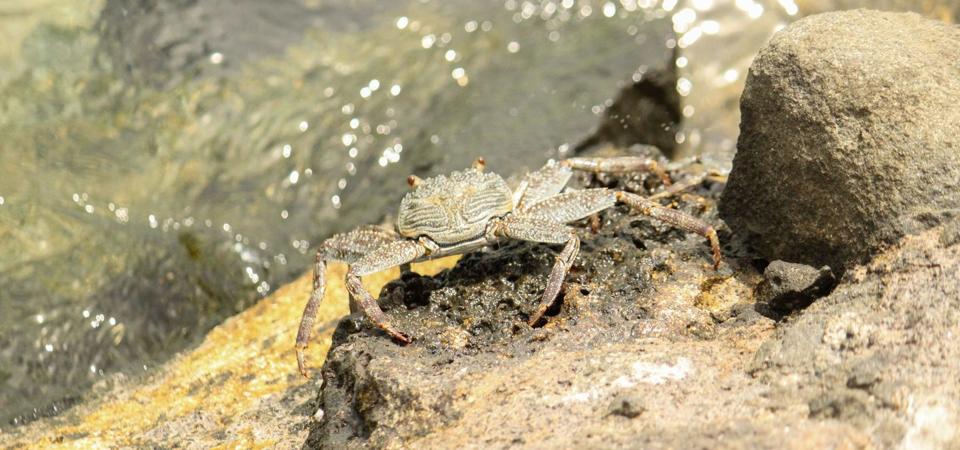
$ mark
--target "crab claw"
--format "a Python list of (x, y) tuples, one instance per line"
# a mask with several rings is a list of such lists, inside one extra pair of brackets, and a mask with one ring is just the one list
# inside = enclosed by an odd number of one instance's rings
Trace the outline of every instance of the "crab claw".
[(407, 181), (408, 185), (412, 187), (416, 187), (422, 184), (423, 180), (415, 175), (412, 175), (408, 176)]

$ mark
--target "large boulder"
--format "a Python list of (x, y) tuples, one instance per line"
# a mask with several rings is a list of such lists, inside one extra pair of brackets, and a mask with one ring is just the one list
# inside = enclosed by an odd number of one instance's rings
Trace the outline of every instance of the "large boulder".
[(737, 153), (720, 208), (721, 217), (765, 257), (841, 268), (866, 259), (882, 247), (937, 221), (945, 214), (960, 207), (960, 55), (960, 29), (915, 15), (858, 10), (823, 14), (801, 19), (774, 36), (752, 64), (741, 101), (742, 121)]

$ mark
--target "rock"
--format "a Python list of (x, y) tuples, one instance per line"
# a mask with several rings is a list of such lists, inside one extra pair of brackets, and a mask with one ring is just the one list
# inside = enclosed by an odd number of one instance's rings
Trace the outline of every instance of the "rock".
[[(712, 269), (704, 240), (614, 209), (604, 212), (602, 230), (592, 235), (586, 222), (576, 227), (584, 242), (560, 302), (543, 328), (529, 328), (523, 319), (537, 302), (556, 248), (520, 243), (464, 257), (455, 267), (430, 277), (450, 261), (423, 266), (384, 286), (397, 272), (377, 274), (364, 280), (398, 324), (419, 338), (409, 346), (398, 346), (355, 315), (338, 322), (322, 379), (304, 380), (297, 374), (291, 347), (300, 310), (310, 290), (307, 276), (213, 330), (196, 349), (143, 376), (130, 379), (54, 419), (44, 419), (0, 433), (0, 448), (59, 444), (80, 447), (152, 447), (233, 445), (247, 447), (482, 448), (868, 448), (872, 445), (939, 448), (955, 445), (952, 425), (960, 415), (956, 405), (957, 351), (947, 337), (958, 333), (957, 280), (959, 245), (945, 247), (934, 233), (908, 238), (902, 247), (881, 256), (870, 266), (849, 270), (840, 287), (775, 330), (774, 321), (757, 313), (752, 299), (762, 278), (748, 258), (728, 257), (718, 273)], [(308, 360), (318, 368), (337, 316), (346, 310), (342, 265), (330, 265), (328, 297)], [(694, 193), (674, 196), (677, 208), (716, 221), (716, 184), (699, 182)], [(644, 186), (644, 180), (598, 177), (589, 184)], [(679, 184), (696, 177), (687, 171), (674, 174)], [(926, 298), (929, 293), (945, 300), (937, 304)]]
[(621, 148), (627, 148), (636, 144), (654, 145), (665, 155), (672, 158), (677, 156), (677, 144), (676, 135), (683, 120), (681, 99), (676, 87), (678, 78), (676, 63), (677, 49), (666, 67), (650, 69), (635, 81), (622, 88), (611, 105), (605, 109), (603, 118), (593, 135), (577, 145), (577, 151), (602, 143), (612, 144)]
[(944, 213), (960, 208), (960, 104), (955, 100), (960, 97), (960, 28), (906, 14), (858, 10), (817, 15), (799, 20), (774, 36), (752, 65), (741, 101), (742, 121), (738, 149), (720, 207), (721, 215), (735, 233), (744, 235), (763, 257), (842, 269), (863, 260), (905, 235), (935, 225)]
[[(886, 448), (909, 444), (939, 448), (958, 445), (949, 425), (960, 418), (960, 351), (948, 337), (960, 334), (960, 281), (950, 275), (960, 272), (960, 246), (945, 247), (939, 238), (943, 227), (906, 239), (901, 246), (879, 255), (872, 264), (848, 270), (840, 286), (774, 331), (772, 320), (752, 312), (749, 301), (762, 279), (750, 265), (729, 258), (719, 274), (710, 272), (701, 239), (635, 219), (617, 208), (602, 213), (603, 228), (594, 236), (585, 224), (575, 227), (583, 239), (583, 251), (573, 266), (562, 301), (543, 328), (528, 328), (524, 320), (537, 301), (555, 252), (538, 245), (521, 243), (463, 257), (456, 267), (436, 277), (407, 276), (384, 287), (380, 299), (397, 326), (412, 332), (418, 340), (400, 347), (356, 315), (340, 323), (323, 371), (325, 386), (317, 401), (327, 414), (321, 423), (312, 423), (307, 445), (332, 448), (567, 447), (715, 447), (721, 443), (732, 448), (870, 448), (875, 442)], [(769, 269), (768, 280), (781, 272), (781, 292), (804, 292), (828, 276), (828, 271), (778, 262)], [(696, 213), (695, 202), (707, 207), (702, 217), (713, 217), (712, 201), (718, 193), (701, 188), (699, 203), (687, 196), (676, 199), (679, 208)], [(644, 185), (614, 177), (602, 183)]]
[(960, 246), (943, 246), (938, 238), (943, 230), (937, 229), (904, 239), (900, 245), (877, 256), (871, 264), (851, 269), (831, 294), (815, 302), (793, 321), (782, 327), (757, 353), (752, 371), (763, 382), (780, 386), (777, 397), (788, 403), (807, 401), (812, 416), (837, 419), (872, 431), (872, 437), (883, 448), (957, 448), (960, 444), (960, 433), (955, 430), (960, 420), (960, 347), (955, 344), (960, 331)]
[[(808, 399), (769, 400), (770, 387), (749, 376), (754, 352), (772, 332), (774, 322), (746, 307), (761, 277), (751, 265), (731, 257), (718, 272), (712, 271), (702, 238), (677, 231), (614, 208), (602, 213), (603, 228), (592, 235), (586, 222), (575, 227), (582, 239), (582, 251), (572, 268), (563, 297), (543, 328), (529, 328), (524, 320), (537, 303), (556, 250), (542, 245), (515, 242), (489, 252), (466, 255), (453, 269), (431, 278), (411, 274), (386, 286), (379, 297), (395, 325), (414, 334), (415, 342), (401, 347), (356, 315), (340, 323), (323, 372), (325, 386), (317, 401), (326, 414), (322, 423), (313, 425), (306, 446), (329, 448), (502, 448), (693, 448), (730, 447), (789, 448), (864, 447), (869, 439), (853, 425), (838, 422), (831, 416), (810, 418)], [(674, 200), (679, 208), (713, 222), (718, 191), (700, 183), (694, 195), (679, 195)], [(645, 185), (642, 181), (603, 177), (590, 183)], [(681, 181), (693, 173), (674, 173)]]
[(758, 301), (768, 306), (775, 311), (781, 314), (806, 307), (816, 299), (826, 294), (835, 286), (836, 281), (829, 266), (824, 266), (819, 269), (801, 264), (790, 263), (778, 260), (770, 263), (764, 271), (764, 279), (758, 287), (757, 294)]
[(863, 8), (869, 8), (887, 11), (915, 12), (920, 13), (927, 17), (935, 18), (947, 22), (955, 23), (960, 16), (960, 5), (951, 0), (933, 0), (918, 2), (914, 0), (796, 0), (800, 17), (830, 11)]

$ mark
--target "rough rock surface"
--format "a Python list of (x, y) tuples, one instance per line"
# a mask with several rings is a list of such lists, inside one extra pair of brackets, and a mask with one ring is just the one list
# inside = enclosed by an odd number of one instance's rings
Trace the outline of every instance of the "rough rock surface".
[(735, 234), (742, 234), (766, 258), (841, 268), (862, 260), (906, 234), (920, 230), (960, 207), (960, 102), (960, 28), (925, 19), (918, 15), (857, 10), (822, 14), (801, 19), (776, 35), (753, 62), (741, 101), (741, 133), (732, 171), (719, 210)]
[(871, 431), (872, 438), (883, 448), (960, 448), (960, 347), (956, 342), (960, 329), (960, 246), (940, 238), (950, 233), (936, 230), (906, 238), (901, 245), (877, 257), (871, 264), (850, 270), (835, 291), (807, 308), (798, 319), (780, 328), (775, 337), (763, 345), (757, 354), (753, 370), (760, 380), (773, 386), (772, 397), (787, 403), (808, 403), (810, 417), (840, 420)]
[[(561, 306), (551, 313), (547, 327), (530, 328), (524, 323), (537, 304), (557, 250), (544, 245), (511, 243), (490, 253), (466, 255), (454, 269), (433, 279), (410, 274), (401, 281), (389, 284), (379, 298), (397, 327), (412, 333), (416, 341), (401, 348), (356, 316), (342, 322), (335, 335), (336, 347), (327, 357), (321, 405), (326, 417), (310, 443), (337, 448), (345, 445), (389, 447), (418, 438), (426, 439), (414, 446), (436, 446), (447, 438), (435, 436), (437, 431), (457, 424), (453, 432), (463, 444), (502, 445), (567, 441), (568, 437), (530, 436), (532, 429), (555, 430), (556, 414), (547, 413), (547, 409), (583, 405), (595, 417), (580, 426), (593, 427), (603, 422), (609, 406), (624, 403), (615, 396), (624, 386), (685, 379), (694, 368), (693, 355), (679, 355), (635, 343), (660, 336), (686, 340), (716, 334), (716, 326), (707, 309), (693, 307), (698, 291), (675, 292), (681, 283), (656, 281), (683, 279), (683, 286), (696, 286), (712, 277), (703, 239), (669, 231), (618, 210), (603, 214), (604, 226), (597, 236), (581, 226), (581, 253), (569, 274)], [(465, 438), (478, 432), (484, 440), (472, 441)], [(493, 434), (478, 431), (487, 427), (502, 430)], [(494, 406), (502, 411), (497, 417), (488, 414)], [(676, 250), (665, 248), (664, 242), (675, 244)], [(700, 209), (699, 205), (687, 203), (687, 208)]]
[[(910, 237), (869, 264), (851, 269), (838, 288), (774, 330), (773, 322), (757, 313), (748, 293), (760, 275), (731, 259), (718, 276), (699, 268), (689, 239), (678, 241), (658, 255), (630, 262), (607, 278), (594, 279), (593, 266), (602, 262), (617, 244), (613, 236), (624, 234), (622, 211), (612, 211), (596, 244), (580, 258), (564, 303), (544, 329), (530, 329), (522, 323), (524, 304), (535, 304), (534, 280), (545, 276), (537, 266), (551, 262), (536, 249), (508, 248), (497, 254), (470, 256), (454, 269), (430, 280), (411, 275), (384, 288), (394, 316), (422, 339), (406, 347), (397, 346), (354, 317), (341, 323), (324, 370), (324, 387), (318, 400), (325, 419), (313, 426), (307, 445), (324, 447), (433, 448), (960, 448), (960, 395), (960, 351), (951, 338), (960, 334), (960, 244), (947, 226)], [(514, 277), (518, 290), (488, 288)], [(689, 289), (690, 277), (701, 277), (700, 292)], [(632, 287), (623, 291), (608, 289), (610, 280)], [(441, 301), (436, 309), (422, 302), (424, 298)], [(468, 268), (483, 268), (485, 275), (477, 278)], [(632, 282), (626, 278), (636, 273), (650, 273)]]
[(805, 16), (830, 11), (868, 8), (887, 11), (914, 12), (949, 23), (956, 23), (960, 15), (960, 5), (953, 0), (926, 0), (922, 1), (910, 0), (796, 0), (800, 16)]
[[(516, 242), (492, 252), (467, 255), (452, 269), (432, 279), (411, 274), (385, 287), (379, 298), (397, 326), (412, 333), (416, 340), (408, 346), (397, 345), (356, 315), (341, 322), (323, 370), (324, 387), (317, 400), (325, 418), (312, 429), (307, 445), (328, 448), (488, 448), (521, 447), (537, 448), (734, 447), (783, 448), (861, 447), (870, 441), (864, 434), (841, 422), (807, 419), (806, 405), (786, 405), (766, 399), (767, 386), (755, 382), (747, 373), (757, 348), (773, 330), (774, 322), (755, 311), (752, 295), (761, 275), (750, 264), (742, 265), (733, 249), (727, 249), (726, 260), (719, 272), (712, 271), (704, 240), (629, 214), (619, 207), (603, 212), (601, 232), (593, 235), (584, 223), (577, 228), (584, 244), (571, 272), (562, 301), (543, 328), (530, 328), (524, 321), (537, 303), (557, 248)], [(696, 195), (679, 195), (675, 207), (714, 222), (719, 185), (708, 180), (697, 185)], [(645, 189), (641, 178), (600, 180), (593, 183)], [(692, 173), (673, 173), (681, 182)]]

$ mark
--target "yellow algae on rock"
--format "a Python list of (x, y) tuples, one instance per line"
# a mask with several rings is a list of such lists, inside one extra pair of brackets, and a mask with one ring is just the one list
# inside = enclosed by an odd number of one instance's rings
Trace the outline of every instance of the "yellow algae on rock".
[[(171, 360), (156, 373), (140, 380), (125, 382), (105, 395), (70, 411), (61, 417), (37, 421), (0, 437), (0, 447), (40, 447), (87, 448), (129, 446), (181, 445), (206, 448), (216, 445), (251, 447), (301, 446), (308, 430), (304, 425), (316, 411), (293, 411), (313, 402), (319, 383), (319, 369), (329, 348), (336, 320), (348, 313), (348, 295), (343, 284), (346, 265), (330, 264), (327, 270), (327, 292), (319, 312), (315, 336), (306, 354), (315, 377), (308, 381), (298, 374), (293, 348), (299, 319), (311, 288), (311, 276), (305, 275), (210, 331), (199, 346)], [(451, 257), (413, 265), (413, 270), (423, 274), (433, 274), (453, 266), (457, 258)], [(400, 273), (395, 268), (364, 278), (365, 287), (375, 293)], [(291, 428), (300, 429), (299, 433), (290, 432)]]

